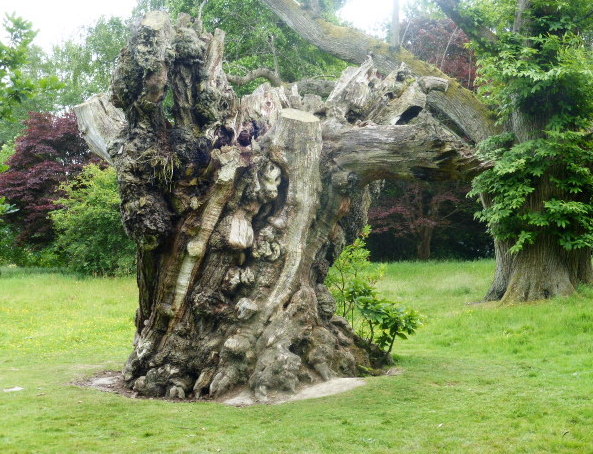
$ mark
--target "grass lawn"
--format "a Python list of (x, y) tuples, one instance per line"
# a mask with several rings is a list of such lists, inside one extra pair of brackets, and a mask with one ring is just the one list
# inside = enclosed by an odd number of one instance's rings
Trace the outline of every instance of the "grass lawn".
[(398, 365), (403, 371), (401, 375), (369, 378), (366, 386), (340, 395), (274, 406), (234, 408), (212, 403), (181, 403), (127, 398), (72, 386), (71, 382), (102, 370), (121, 368), (131, 348), (137, 292), (133, 278), (83, 279), (57, 274), (43, 274), (4, 269), (0, 279), (0, 390), (23, 386), (22, 392), (0, 392), (0, 453), (158, 453), (434, 453), (514, 453), (593, 452), (593, 288), (584, 288), (574, 297), (533, 304), (510, 306), (465, 304), (480, 299), (488, 287), (494, 267), (493, 261), (465, 262), (390, 264), (380, 287), (385, 296), (417, 309), (427, 316), (428, 322), (409, 341), (397, 341), (394, 349)]

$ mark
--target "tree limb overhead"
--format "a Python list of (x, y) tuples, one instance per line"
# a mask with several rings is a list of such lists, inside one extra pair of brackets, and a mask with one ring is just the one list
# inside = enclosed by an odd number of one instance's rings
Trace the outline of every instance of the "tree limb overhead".
[(479, 43), (481, 45), (486, 45), (495, 42), (499, 39), (496, 34), (486, 27), (476, 22), (475, 18), (470, 17), (464, 14), (461, 10), (459, 0), (434, 0), (435, 2), (448, 17), (472, 39)]

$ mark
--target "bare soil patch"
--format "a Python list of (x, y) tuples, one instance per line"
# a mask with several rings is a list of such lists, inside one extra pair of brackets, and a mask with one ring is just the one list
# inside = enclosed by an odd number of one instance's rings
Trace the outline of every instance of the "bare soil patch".
[(134, 399), (153, 399), (183, 402), (213, 401), (233, 406), (241, 407), (262, 404), (273, 405), (302, 400), (311, 399), (333, 395), (345, 392), (356, 388), (365, 385), (366, 381), (362, 378), (336, 378), (309, 386), (302, 387), (294, 394), (277, 392), (271, 393), (264, 399), (257, 399), (250, 390), (244, 389), (232, 396), (225, 396), (219, 399), (198, 399), (194, 398), (181, 400), (177, 399), (155, 398), (147, 398), (126, 387), (122, 373), (118, 371), (104, 371), (89, 377), (72, 383), (77, 386), (96, 389), (105, 392), (110, 392)]

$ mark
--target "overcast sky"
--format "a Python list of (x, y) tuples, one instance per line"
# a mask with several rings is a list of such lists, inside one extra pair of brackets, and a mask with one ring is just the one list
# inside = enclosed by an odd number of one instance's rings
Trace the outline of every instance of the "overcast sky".
[[(4, 17), (6, 13), (14, 13), (32, 22), (34, 27), (38, 32), (35, 43), (48, 50), (55, 44), (78, 35), (82, 26), (93, 24), (101, 15), (112, 16), (128, 17), (136, 3), (137, 0), (0, 0), (0, 17)], [(377, 29), (377, 24), (390, 19), (393, 0), (350, 0), (342, 12), (342, 17), (356, 26), (368, 30)]]
[(66, 39), (78, 36), (81, 26), (93, 24), (101, 15), (112, 16), (129, 17), (137, 0), (0, 0), (0, 13), (3, 18), (6, 13), (14, 13), (32, 22), (34, 28), (39, 32), (34, 42), (47, 50), (51, 49), (52, 45), (57, 44)]

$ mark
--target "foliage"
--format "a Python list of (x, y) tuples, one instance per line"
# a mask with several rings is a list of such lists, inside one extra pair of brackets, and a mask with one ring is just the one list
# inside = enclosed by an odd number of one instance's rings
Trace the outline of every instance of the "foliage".
[(365, 247), (365, 240), (370, 233), (370, 227), (366, 226), (360, 236), (350, 245), (346, 246), (330, 270), (325, 282), (337, 303), (337, 313), (349, 320), (350, 324), (356, 329), (358, 335), (370, 343), (374, 343), (387, 353), (391, 353), (396, 337), (407, 339), (407, 335), (414, 334), (416, 329), (422, 324), (420, 314), (415, 311), (396, 306), (394, 302), (389, 301), (379, 296), (374, 284), (383, 276), (382, 268), (371, 264), (368, 259), (370, 253)]
[(52, 244), (42, 249), (38, 247), (33, 248), (28, 245), (24, 245), (18, 241), (19, 234), (13, 227), (4, 222), (0, 222), (0, 237), (2, 240), (0, 243), (0, 264), (21, 267), (34, 267), (37, 269), (50, 269), (57, 270), (62, 268), (64, 264), (62, 256), (54, 249)]
[[(574, 2), (539, 0), (531, 3), (526, 12), (529, 34), (510, 31), (510, 27), (502, 28), (500, 15), (495, 25), (501, 29), (498, 43), (480, 48), (481, 94), (497, 109), (501, 123), (509, 121), (518, 113), (532, 122), (530, 132), (515, 130), (516, 136), (495, 137), (481, 145), (485, 156), (496, 159), (495, 166), (474, 180), (473, 194), (487, 193), (492, 200), (490, 205), (479, 213), (480, 218), (488, 222), (491, 230), (497, 238), (514, 241), (512, 251), (517, 252), (543, 234), (552, 236), (567, 250), (593, 246), (593, 177), (591, 173), (593, 166), (593, 72), (593, 52), (588, 37), (593, 30), (593, 19), (589, 2)], [(507, 12), (508, 22), (514, 16)]]
[[(546, 232), (556, 237), (560, 245), (568, 250), (593, 246), (593, 207), (592, 203), (593, 179), (590, 168), (593, 161), (593, 145), (591, 133), (583, 131), (548, 131), (545, 138), (533, 140), (514, 145), (501, 156), (494, 167), (475, 179), (472, 195), (476, 196), (481, 192), (487, 192), (494, 201), (478, 213), (479, 218), (488, 222), (494, 235), (501, 239), (514, 241), (513, 252), (519, 251), (525, 244), (533, 244), (539, 234)], [(541, 186), (549, 186), (546, 199), (533, 210), (528, 207), (530, 198)]]
[[(14, 264), (18, 262), (22, 262), (20, 258), (23, 249), (14, 247), (16, 236), (10, 227), (6, 224), (2, 218), (2, 214), (0, 212), (0, 265), (7, 265)], [(7, 211), (8, 204), (5, 203), (4, 208)], [(3, 210), (2, 206), (0, 206), (0, 210)]]
[(64, 108), (78, 104), (93, 95), (108, 90), (116, 60), (129, 37), (129, 23), (117, 17), (101, 17), (94, 24), (83, 29), (81, 38), (67, 41), (60, 45), (54, 47), (51, 55), (47, 59), (46, 70), (57, 76), (64, 84), (63, 88), (57, 93), (56, 104)]
[(6, 198), (4, 197), (0, 197), (0, 216), (10, 211), (11, 205), (10, 206), (7, 202), (6, 204)]
[(59, 184), (70, 178), (74, 178), (91, 159), (90, 153), (79, 134), (73, 113), (60, 116), (55, 116), (51, 114), (31, 113), (27, 125), (26, 133), (16, 140), (16, 152), (6, 162), (10, 169), (0, 175), (0, 195), (5, 197), (16, 208), (15, 212), (6, 215), (5, 220), (12, 228), (19, 231), (18, 240), (19, 244), (26, 244), (35, 249), (40, 249), (48, 245), (54, 238), (53, 225), (47, 214), (57, 208), (56, 199), (61, 196)]
[(0, 148), (0, 173), (8, 169), (8, 166), (6, 166), (6, 163), (11, 156), (15, 153), (15, 146), (14, 142), (9, 142), (3, 144)]
[[(266, 7), (257, 0), (210, 0), (203, 6), (202, 15), (203, 23), (208, 30), (219, 28), (225, 31), (225, 70), (228, 74), (243, 75), (256, 68), (267, 67), (277, 72), (283, 81), (292, 82), (308, 77), (324, 77), (337, 78), (346, 66), (344, 62), (318, 49), (304, 40), (283, 23)], [(181, 13), (186, 13), (196, 17), (203, 3), (192, 0), (141, 0), (137, 8), (137, 13), (145, 12), (148, 6), (166, 9), (176, 16)], [(332, 15), (336, 8), (340, 6), (341, 0), (320, 2), (323, 15), (327, 17)], [(251, 93), (254, 88), (266, 80), (258, 79), (237, 89), (239, 95)]]
[(0, 118), (5, 119), (10, 118), (12, 114), (12, 108), (34, 94), (36, 88), (34, 83), (23, 74), (23, 67), (27, 64), (28, 58), (28, 48), (36, 33), (32, 29), (31, 23), (15, 16), (9, 16), (7, 15), (3, 22), (3, 28), (8, 37), (7, 43), (0, 42)]
[[(13, 139), (22, 130), (20, 122), (25, 119), (28, 112), (39, 109), (31, 107), (39, 105), (39, 100), (52, 95), (62, 86), (54, 75), (39, 72), (39, 56), (41, 52), (39, 48), (30, 44), (35, 36), (31, 23), (15, 16), (7, 16), (3, 24), (8, 40), (6, 44), (0, 41), (0, 116), (3, 120), (0, 124), (0, 146)], [(49, 107), (42, 102), (43, 107)]]
[(124, 230), (119, 209), (120, 201), (116, 173), (113, 168), (102, 169), (98, 166), (91, 164), (73, 181), (66, 182), (62, 186), (65, 196), (56, 202), (62, 207), (50, 213), (57, 232), (55, 247), (65, 255), (67, 266), (75, 272), (96, 275), (114, 275), (131, 273), (134, 269), (135, 253), (135, 245), (127, 236)]
[(27, 62), (21, 67), (21, 72), (35, 89), (32, 96), (22, 98), (20, 104), (12, 106), (12, 115), (13, 121), (0, 123), (0, 144), (8, 142), (16, 138), (24, 129), (23, 123), (31, 112), (52, 112), (61, 111), (80, 103), (94, 94), (107, 91), (115, 61), (126, 42), (129, 34), (127, 22), (117, 17), (108, 18), (102, 17), (95, 23), (82, 29), (80, 37), (63, 43), (54, 47), (51, 53), (47, 54), (40, 47), (30, 45), (27, 50)]
[(35, 90), (32, 96), (22, 99), (20, 103), (13, 105), (11, 111), (11, 117), (6, 121), (0, 122), (0, 144), (10, 144), (23, 132), (26, 127), (24, 123), (28, 117), (29, 112), (50, 112), (58, 109), (56, 99), (59, 91), (64, 88), (63, 84), (59, 81), (48, 62), (49, 58), (41, 48), (35, 45), (30, 45), (28, 49), (28, 59), (26, 64), (22, 68), (23, 75), (34, 85), (39, 86), (42, 80), (48, 82), (43, 84), (44, 88)]
[[(479, 205), (466, 197), (469, 188), (460, 183), (418, 182), (388, 182), (369, 211), (369, 220), (373, 226), (373, 235), (369, 244), (374, 258), (379, 254), (381, 259), (406, 259), (413, 258), (425, 260), (433, 256), (435, 251), (442, 256), (467, 256), (474, 258), (487, 255), (491, 248), (491, 241), (488, 237), (482, 224), (472, 218)], [(377, 241), (383, 243), (380, 247), (383, 251), (378, 251)], [(387, 238), (388, 234), (394, 236), (395, 240)], [(391, 251), (394, 255), (387, 255)]]
[(390, 301), (378, 297), (375, 291), (370, 291), (365, 294), (357, 297), (356, 301), (360, 314), (366, 323), (367, 328), (366, 335), (367, 342), (372, 342), (377, 344), (380, 348), (388, 353), (391, 353), (396, 338), (408, 339), (408, 335), (415, 334), (417, 328), (422, 325), (422, 318), (417, 311), (396, 306)]
[[(4, 164), (4, 163), (13, 152), (10, 146), (2, 146), (0, 150), (0, 174), (8, 170), (8, 166)], [(11, 205), (6, 202), (6, 198), (0, 195), (0, 225), (1, 223), (1, 216), (7, 213), (13, 209)]]

